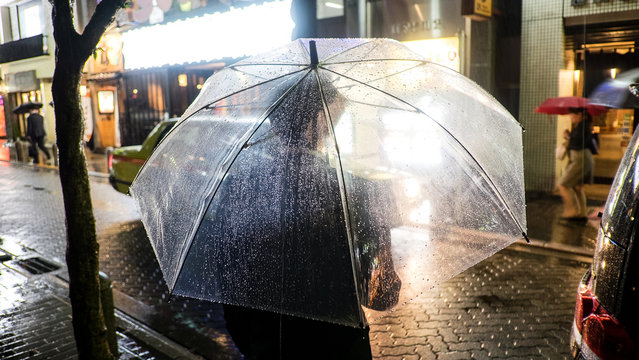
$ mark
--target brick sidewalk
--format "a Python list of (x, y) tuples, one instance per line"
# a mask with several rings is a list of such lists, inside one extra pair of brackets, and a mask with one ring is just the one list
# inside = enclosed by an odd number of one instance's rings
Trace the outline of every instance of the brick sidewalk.
[[(101, 271), (105, 272), (113, 282), (115, 302), (117, 308), (196, 354), (205, 354), (212, 359), (235, 359), (240, 357), (225, 329), (220, 305), (194, 299), (174, 298), (169, 301), (168, 291), (131, 198), (117, 192), (101, 179), (92, 178), (92, 197), (100, 247)], [(0, 162), (0, 190), (7, 206), (0, 207), (0, 237), (4, 240), (0, 250), (10, 246), (12, 251), (25, 249), (58, 264), (64, 265), (66, 243), (62, 197), (57, 171), (40, 167)], [(59, 275), (65, 280), (67, 274), (63, 272)]]
[(576, 298), (577, 285), (586, 268), (586, 263), (533, 254), (504, 250), (444, 283), (436, 289), (409, 303), (400, 307), (394, 312), (371, 325), (371, 342), (375, 358), (388, 360), (447, 359), (486, 359), (490, 358), (509, 359), (554, 359), (569, 357), (569, 338)]
[[(392, 359), (543, 358), (563, 358), (568, 356), (568, 342), (577, 284), (588, 263), (563, 259), (554, 255), (525, 253), (520, 251), (505, 250), (471, 268), (410, 303), (399, 307), (390, 315), (371, 324), (371, 344), (376, 359)], [(131, 198), (116, 192), (102, 179), (93, 178), (92, 193), (100, 245), (101, 270), (107, 273), (114, 283), (116, 307), (146, 326), (188, 349), (190, 353), (209, 359), (235, 359), (240, 357), (225, 329), (220, 306), (213, 303), (177, 297), (169, 300), (166, 286)], [(55, 171), (0, 162), (0, 189), (8, 206), (0, 207), (0, 237), (5, 239), (0, 248), (15, 251), (35, 252), (48, 259), (64, 265), (65, 234), (59, 181)], [(547, 210), (557, 209), (556, 200), (538, 203), (535, 214), (544, 218), (534, 220), (551, 225), (554, 220)], [(549, 231), (550, 241), (556, 240), (558, 231)], [(575, 230), (582, 236), (591, 230), (584, 228)]]
[[(13, 260), (7, 260), (7, 252), (0, 251), (5, 260), (0, 266), (0, 359), (37, 359), (58, 360), (76, 359), (77, 356), (71, 321), (71, 307), (68, 297), (68, 288), (65, 282), (50, 274), (32, 274), (20, 265), (19, 258), (31, 258), (35, 255), (27, 252), (16, 253)], [(138, 341), (128, 335), (121, 327), (117, 332), (120, 359), (152, 359), (161, 360), (170, 358), (158, 352), (152, 347)], [(1, 241), (0, 246), (5, 247), (5, 243)]]

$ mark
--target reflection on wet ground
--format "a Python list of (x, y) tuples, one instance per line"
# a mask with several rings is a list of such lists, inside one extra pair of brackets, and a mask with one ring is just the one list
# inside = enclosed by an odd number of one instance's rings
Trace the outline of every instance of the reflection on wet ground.
[[(39, 359), (66, 360), (78, 358), (75, 345), (71, 322), (71, 306), (68, 299), (68, 285), (59, 278), (65, 270), (53, 265), (50, 272), (40, 271), (25, 265), (34, 260), (41, 260), (37, 253), (6, 238), (0, 238), (0, 359)], [(117, 336), (120, 354), (119, 359), (158, 360), (168, 359), (167, 357), (143, 344), (126, 333), (126, 330), (118, 329)]]
[(0, 161), (9, 161), (10, 159), (10, 151), (9, 147), (6, 146), (7, 142), (7, 140), (5, 139), (0, 139)]
[(226, 331), (221, 304), (170, 295), (159, 266), (141, 221), (131, 221), (107, 227), (99, 236), (100, 250), (100, 270), (110, 276), (114, 286), (116, 307), (122, 307), (117, 302), (135, 302), (135, 306), (127, 307), (129, 314), (147, 325), (199, 354), (227, 354), (223, 358), (236, 351)]
[(605, 202), (601, 200), (588, 200), (589, 213), (594, 214), (586, 220), (581, 221), (567, 220), (560, 219), (560, 215), (562, 211), (562, 205), (559, 197), (550, 196), (540, 197), (541, 198), (529, 199), (527, 203), (528, 236), (532, 239), (572, 246), (581, 247), (588, 249), (594, 249), (596, 237), (600, 219), (596, 215)]

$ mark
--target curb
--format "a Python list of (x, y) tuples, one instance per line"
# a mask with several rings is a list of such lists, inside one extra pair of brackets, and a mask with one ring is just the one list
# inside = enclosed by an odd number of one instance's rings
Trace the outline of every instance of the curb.
[(193, 354), (187, 349), (157, 332), (116, 308), (115, 312), (117, 327), (122, 329), (128, 335), (138, 340), (171, 359), (180, 360), (203, 360), (204, 358), (198, 355)]
[[(142, 343), (170, 359), (181, 360), (203, 360), (204, 358), (198, 355), (191, 353), (187, 348), (168, 338), (121, 310), (116, 306), (113, 307), (116, 320), (116, 328), (127, 335)], [(68, 289), (69, 284), (68, 279), (68, 275), (66, 265), (57, 271), (45, 275)], [(127, 296), (117, 290), (113, 289), (114, 300), (116, 301)]]
[[(11, 165), (32, 168), (39, 168), (59, 172), (59, 168), (58, 166), (27, 163), (15, 161), (0, 160), (0, 163), (6, 163)], [(108, 179), (109, 175), (108, 173), (97, 172), (88, 170), (88, 175), (91, 177), (106, 179)]]
[(582, 247), (534, 239), (530, 239), (529, 243), (522, 239), (513, 243), (513, 244), (506, 248), (511, 250), (546, 255), (550, 255), (591, 264), (593, 260), (594, 249), (589, 249)]

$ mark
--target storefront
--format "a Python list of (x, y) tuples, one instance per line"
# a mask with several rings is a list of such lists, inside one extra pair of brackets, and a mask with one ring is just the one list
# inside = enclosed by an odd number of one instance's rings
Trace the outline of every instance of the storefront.
[(379, 1), (369, 3), (368, 24), (370, 37), (392, 38), (403, 42), (426, 59), (446, 66), (459, 72), (463, 72), (464, 51), (463, 46), (466, 34), (466, 21), (462, 14), (460, 1)]
[[(547, 98), (558, 96), (578, 96), (589, 97), (599, 84), (639, 65), (636, 43), (639, 38), (639, 26), (636, 21), (639, 15), (639, 3), (631, 1), (564, 0), (560, 2), (553, 0), (523, 0), (522, 42), (520, 120), (527, 131), (524, 137), (524, 159), (527, 191), (554, 192), (566, 162), (555, 159), (554, 148), (563, 142), (563, 131), (571, 127), (567, 116), (551, 116), (534, 113), (534, 109)], [(595, 183), (607, 187), (614, 177), (620, 161), (635, 127), (635, 108), (612, 108), (605, 114), (594, 118), (594, 130), (600, 134), (599, 154), (595, 156)]]
[[(27, 125), (26, 120), (27, 114), (14, 114), (11, 110), (20, 105), (29, 102), (36, 102), (43, 103), (44, 84), (37, 76), (35, 70), (31, 70), (13, 73), (7, 73), (4, 78), (6, 93), (3, 97), (3, 107), (5, 118), (4, 120), (6, 128), (6, 136), (14, 140), (26, 137)], [(54, 138), (52, 122), (45, 122), (45, 131)], [(53, 113), (44, 107), (43, 112)]]
[(492, 94), (514, 115), (518, 114), (519, 100), (519, 79), (521, 8), (521, 1), (455, 0), (407, 0), (399, 1), (385, 0), (368, 2), (366, 16), (367, 37), (384, 37), (399, 40), (428, 60), (446, 66), (467, 76)]
[(16, 107), (26, 102), (40, 102), (44, 105), (41, 113), (44, 117), (44, 124), (47, 135), (47, 143), (55, 143), (55, 119), (53, 109), (49, 104), (52, 100), (51, 89), (51, 84), (54, 68), (54, 41), (52, 36), (47, 36), (52, 30), (46, 14), (51, 14), (51, 5), (45, 1), (32, 0), (34, 1), (10, 1), (4, 2), (0, 16), (0, 24), (2, 28), (0, 32), (0, 91), (1, 101), (0, 110), (2, 114), (0, 118), (0, 137), (4, 135), (9, 142), (23, 138), (26, 134), (26, 117), (22, 114), (16, 115), (11, 111)]
[[(133, 7), (118, 13), (117, 24), (128, 24), (112, 30), (103, 39), (103, 52), (98, 58), (86, 78), (95, 120), (94, 141), (96, 147), (121, 146), (141, 143), (150, 130), (161, 120), (181, 116), (198, 94), (206, 79), (215, 72), (242, 58), (288, 43), (293, 26), (290, 14), (291, 0), (275, 1), (231, 2), (239, 7), (229, 6), (220, 1), (198, 2), (175, 2), (168, 0), (149, 7), (144, 7), (142, 1), (135, 1)], [(111, 105), (103, 107), (105, 100)]]
[[(637, 18), (638, 11), (630, 11), (616, 14), (613, 22), (609, 16), (573, 16), (565, 18), (566, 30), (566, 49), (575, 59), (575, 73), (578, 79), (576, 93), (587, 97), (591, 96), (599, 85), (625, 72), (639, 67), (639, 52), (635, 51), (635, 44), (639, 37), (639, 24), (633, 20)], [(636, 126), (635, 120), (637, 109), (627, 106), (619, 108), (610, 108), (606, 114), (594, 117), (594, 131), (599, 133), (600, 145), (600, 152), (595, 157), (595, 183), (611, 183), (623, 155)]]

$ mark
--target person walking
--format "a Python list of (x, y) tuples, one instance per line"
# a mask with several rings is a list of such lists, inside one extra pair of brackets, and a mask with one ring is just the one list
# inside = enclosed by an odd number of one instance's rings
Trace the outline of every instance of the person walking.
[(51, 156), (48, 151), (44, 144), (46, 133), (44, 129), (44, 118), (39, 114), (39, 109), (35, 108), (30, 111), (30, 114), (27, 118), (27, 136), (30, 142), (30, 149), (29, 153), (34, 159), (34, 164), (39, 164), (38, 153), (38, 148), (40, 148), (45, 154), (47, 158), (47, 162), (50, 162)]
[(564, 137), (567, 141), (569, 161), (559, 181), (559, 192), (563, 202), (563, 211), (561, 215), (561, 219), (566, 220), (587, 220), (587, 213), (586, 196), (583, 185), (593, 183), (593, 175), (594, 163), (591, 145), (593, 140), (592, 135), (592, 119), (590, 114), (583, 108), (570, 108), (569, 114), (573, 130), (564, 132)]

